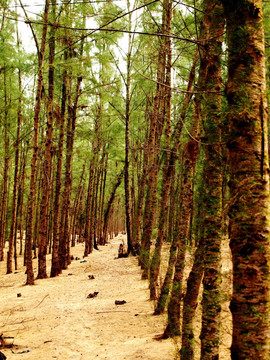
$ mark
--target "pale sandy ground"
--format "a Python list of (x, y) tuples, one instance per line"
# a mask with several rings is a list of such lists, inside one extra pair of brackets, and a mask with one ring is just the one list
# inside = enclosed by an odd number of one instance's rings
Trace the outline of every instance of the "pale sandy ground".
[[(102, 247), (86, 258), (86, 262), (81, 263), (83, 255), (83, 245), (78, 245), (72, 249), (72, 254), (81, 260), (74, 261), (58, 278), (37, 280), (35, 286), (24, 286), (26, 276), (23, 268), (20, 264), (17, 274), (4, 275), (6, 263), (0, 263), (0, 334), (14, 337), (15, 348), (1, 350), (9, 359), (26, 360), (61, 359), (86, 360), (97, 359), (120, 360), (126, 359), (163, 360), (174, 359), (177, 351), (176, 341), (168, 340), (157, 341), (153, 338), (162, 333), (166, 322), (166, 316), (152, 316), (153, 310), (153, 303), (149, 301), (148, 282), (141, 280), (141, 273), (137, 263), (137, 259), (132, 257), (120, 259), (116, 259), (121, 236), (111, 241), (109, 245)], [(98, 290), (98, 296), (88, 300), (87, 295)], [(125, 300), (127, 304), (116, 306), (115, 300)], [(93, 281), (87, 278), (92, 274), (96, 277)], [(38, 265), (35, 259), (35, 270)], [(21, 297), (17, 297), (17, 293), (21, 293)]]

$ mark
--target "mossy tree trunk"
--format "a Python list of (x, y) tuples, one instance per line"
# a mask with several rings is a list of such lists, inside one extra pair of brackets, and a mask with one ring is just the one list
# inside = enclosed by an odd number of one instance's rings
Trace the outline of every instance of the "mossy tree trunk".
[[(163, 132), (163, 128), (165, 120), (164, 112), (165, 102), (164, 103), (165, 86), (166, 64), (168, 60), (168, 55), (166, 47), (166, 39), (159, 39), (160, 42), (159, 47), (157, 67), (157, 79), (156, 92), (154, 100), (153, 109), (150, 119), (150, 127), (148, 149), (149, 147), (147, 188), (144, 208), (143, 227), (141, 242), (140, 264), (143, 271), (142, 275), (142, 279), (147, 279), (149, 275), (150, 261), (150, 248), (157, 204), (158, 163), (160, 151), (160, 139)], [(167, 31), (167, 22), (166, 11), (171, 0), (163, 0), (163, 6), (162, 33)]]
[[(183, 123), (185, 120), (187, 110), (192, 96), (190, 92), (195, 76), (195, 69), (198, 56), (198, 52), (196, 52), (191, 70), (189, 76), (186, 96), (180, 116), (180, 118), (172, 137), (172, 148), (169, 157), (166, 151), (166, 155), (164, 153), (165, 161), (163, 172), (162, 186), (159, 217), (158, 228), (158, 233), (153, 256), (151, 260), (149, 281), (150, 283), (150, 299), (154, 300), (157, 298), (156, 287), (159, 273), (161, 257), (161, 251), (165, 233), (165, 228), (167, 219), (168, 205), (168, 200), (171, 184), (171, 178), (174, 178), (175, 166), (177, 156), (176, 154), (181, 144), (180, 139)], [(166, 85), (170, 88), (170, 69), (167, 73), (167, 81)], [(168, 103), (166, 107), (166, 111), (171, 111), (171, 107)], [(166, 67), (171, 66), (171, 62), (169, 61)], [(166, 94), (168, 98), (170, 103), (170, 94)], [(169, 21), (171, 13), (167, 15)], [(170, 121), (166, 121), (166, 123), (170, 123)]]
[[(161, 252), (164, 237), (167, 218), (168, 206), (168, 198), (170, 189), (171, 179), (174, 169), (175, 155), (173, 150), (170, 154), (171, 123), (171, 69), (172, 65), (171, 58), (172, 58), (171, 51), (171, 42), (170, 38), (167, 38), (164, 45), (166, 57), (165, 72), (164, 106), (164, 111), (163, 115), (165, 120), (164, 143), (162, 147), (165, 151), (163, 153), (163, 169), (162, 182), (161, 199), (159, 204), (158, 231), (154, 252), (151, 261), (150, 266), (149, 277), (150, 299), (155, 300), (157, 296), (156, 291), (156, 287), (159, 273)], [(165, 21), (164, 32), (167, 34), (171, 34), (172, 1), (164, 2)]]
[(194, 317), (195, 313), (198, 303), (198, 299), (199, 291), (203, 276), (204, 272), (204, 238), (201, 233), (195, 253), (193, 265), (187, 281), (187, 287), (186, 292), (183, 303), (182, 330), (181, 338), (182, 338), (180, 354), (180, 360), (194, 360), (194, 348), (195, 344), (193, 322)]
[(205, 59), (207, 66), (205, 82), (205, 93), (202, 100), (202, 115), (204, 130), (204, 150), (205, 158), (203, 172), (204, 194), (203, 198), (204, 208), (203, 228), (205, 241), (204, 252), (205, 261), (204, 266), (202, 311), (202, 327), (200, 336), (201, 342), (201, 359), (206, 360), (219, 359), (219, 336), (221, 301), (220, 288), (221, 256), (220, 251), (223, 232), (222, 201), (223, 191), (223, 171), (221, 137), (221, 90), (222, 86), (221, 69), (222, 44), (224, 29), (224, 14), (223, 7), (220, 1), (214, 1), (205, 0), (203, 9), (205, 13), (202, 25), (203, 27)]
[(172, 251), (175, 252), (174, 246), (177, 248), (177, 255), (172, 258), (175, 268), (171, 295), (168, 307), (168, 322), (164, 333), (164, 337), (170, 337), (180, 335), (180, 304), (183, 296), (182, 291), (182, 284), (185, 261), (185, 255), (186, 241), (188, 237), (190, 224), (190, 217), (192, 209), (193, 195), (193, 180), (198, 150), (198, 142), (196, 139), (200, 117), (196, 111), (194, 114), (190, 133), (192, 137), (184, 146), (184, 155), (182, 180), (181, 193), (181, 203), (179, 208), (179, 212), (176, 216), (175, 231), (174, 230)]
[(266, 94), (265, 59), (263, 13), (263, 1), (259, 0), (231, 1), (221, 0), (224, 6), (227, 23), (228, 57), (228, 70), (227, 97), (229, 108), (228, 116), (229, 122), (229, 140), (227, 144), (229, 150), (230, 186), (230, 207), (229, 211), (230, 223), (230, 245), (232, 253), (233, 269), (233, 295), (230, 307), (233, 318), (233, 337), (231, 351), (231, 357), (238, 360), (251, 359), (269, 359), (269, 345), (270, 340), (269, 331), (269, 243), (270, 218), (268, 139), (268, 116)]

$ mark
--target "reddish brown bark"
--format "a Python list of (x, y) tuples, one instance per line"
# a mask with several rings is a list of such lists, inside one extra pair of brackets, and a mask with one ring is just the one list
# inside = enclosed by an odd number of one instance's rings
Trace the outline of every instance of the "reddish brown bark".
[[(62, 90), (61, 111), (60, 109), (56, 111), (56, 116), (59, 122), (59, 131), (58, 148), (56, 153), (57, 171), (56, 169), (55, 187), (54, 210), (53, 233), (52, 263), (50, 276), (53, 277), (57, 276), (61, 273), (61, 269), (59, 261), (60, 222), (60, 200), (62, 184), (62, 180), (63, 154), (64, 141), (65, 121), (65, 117), (67, 97), (67, 71), (65, 70), (63, 74), (62, 86)], [(67, 52), (64, 57), (67, 58)]]
[(47, 34), (48, 18), (49, 4), (49, 0), (46, 1), (43, 18), (44, 25), (43, 26), (41, 48), (37, 48), (38, 54), (38, 74), (36, 96), (36, 100), (34, 114), (34, 124), (33, 145), (33, 149), (31, 165), (30, 189), (29, 193), (27, 211), (26, 238), (26, 243), (25, 247), (26, 251), (26, 258), (25, 256), (26, 264), (27, 277), (26, 284), (29, 285), (34, 285), (34, 277), (32, 261), (32, 252), (33, 230), (33, 218), (35, 202), (36, 182), (37, 163), (38, 153), (39, 120), (40, 111), (41, 107), (41, 99), (43, 79), (43, 69), (42, 69), (44, 57), (46, 41)]
[(8, 99), (7, 92), (6, 73), (6, 69), (4, 69), (4, 97), (5, 101), (4, 122), (4, 144), (5, 148), (4, 163), (3, 179), (2, 186), (1, 212), (0, 217), (0, 261), (4, 261), (4, 250), (6, 241), (5, 237), (6, 223), (7, 205), (8, 199), (8, 178), (10, 158), (9, 151), (9, 147), (8, 124)]
[[(49, 85), (47, 111), (47, 121), (45, 143), (44, 160), (41, 172), (41, 191), (40, 218), (39, 231), (38, 272), (37, 278), (42, 279), (47, 277), (46, 264), (47, 246), (49, 218), (49, 201), (51, 194), (51, 178), (52, 156), (52, 147), (53, 125), (54, 90), (54, 65), (55, 43), (55, 26), (50, 28), (49, 49), (49, 64), (48, 83)], [(52, 0), (52, 21), (55, 22), (56, 12), (56, 1)]]
[[(12, 265), (13, 249), (14, 251), (14, 257), (15, 261), (17, 260), (16, 237), (17, 239), (16, 232), (16, 220), (18, 200), (18, 193), (19, 173), (18, 175), (19, 169), (19, 154), (20, 150), (19, 145), (20, 140), (21, 124), (22, 120), (21, 105), (21, 93), (19, 96), (19, 102), (17, 114), (17, 131), (15, 149), (14, 177), (13, 190), (12, 210), (10, 230), (9, 241), (9, 248), (7, 262), (7, 274), (12, 273)], [(21, 72), (19, 69), (18, 76), (18, 82), (20, 94), (22, 89), (21, 82)]]
[(265, 360), (269, 358), (270, 339), (269, 334), (270, 329), (269, 320), (269, 241), (270, 219), (268, 137), (268, 112), (266, 96), (265, 59), (265, 48), (263, 13), (263, 0), (229, 1), (222, 0), (225, 10), (227, 25), (228, 57), (228, 80), (226, 90), (229, 108), (228, 116), (229, 124), (229, 140), (227, 145), (229, 150), (230, 186), (230, 196), (231, 200), (229, 212), (230, 222), (230, 246), (232, 251), (233, 271), (233, 294), (230, 307), (233, 318), (233, 338), (231, 350), (231, 357), (238, 360), (251, 359)]
[(63, 196), (62, 217), (62, 228), (60, 236), (60, 244), (59, 261), (61, 269), (66, 269), (70, 262), (70, 255), (69, 253), (71, 236), (70, 238), (70, 201), (72, 182), (71, 169), (73, 154), (74, 139), (75, 133), (77, 113), (79, 96), (80, 96), (80, 88), (82, 80), (82, 76), (80, 74), (77, 79), (74, 101), (72, 105), (71, 93), (72, 87), (70, 82), (68, 112), (66, 150), (65, 175), (65, 183)]

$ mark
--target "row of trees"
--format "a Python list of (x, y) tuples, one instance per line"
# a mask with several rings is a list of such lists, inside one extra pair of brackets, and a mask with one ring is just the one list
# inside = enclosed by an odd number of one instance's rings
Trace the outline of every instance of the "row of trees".
[[(38, 256), (38, 278), (47, 278), (46, 254), (50, 253), (52, 258), (50, 276), (56, 276), (70, 264), (70, 248), (77, 240), (85, 243), (85, 256), (107, 242), (108, 234), (127, 230), (128, 252), (139, 257), (143, 279), (149, 279), (150, 295), (155, 302), (155, 315), (168, 311), (168, 323), (163, 336), (182, 336), (182, 347), (179, 355), (182, 360), (194, 359), (194, 337), (193, 322), (200, 286), (203, 282), (201, 346), (201, 359), (218, 359), (220, 338), (221, 280), (221, 241), (230, 238), (233, 263), (233, 295), (230, 308), (233, 318), (232, 359), (269, 359), (268, 279), (269, 195), (268, 124), (265, 51), (269, 25), (264, 26), (263, 13), (268, 14), (267, 4), (263, 7), (262, 1), (188, 1), (184, 4), (169, 0), (136, 1), (127, 3), (80, 1), (60, 2), (46, 0), (42, 14), (32, 19), (27, 7), (20, 1), (2, 3), (0, 79), (2, 166), (0, 241), (0, 260), (4, 261), (4, 247), (8, 239), (7, 274), (17, 267), (17, 238), (20, 242), (20, 252), (24, 251), (28, 285), (35, 284), (31, 257)], [(19, 21), (26, 21), (31, 30), (36, 48), (35, 57), (21, 46)], [(169, 262), (162, 286), (159, 290), (162, 249), (165, 241), (170, 244)], [(193, 265), (185, 287), (182, 281), (188, 248), (194, 249)]]

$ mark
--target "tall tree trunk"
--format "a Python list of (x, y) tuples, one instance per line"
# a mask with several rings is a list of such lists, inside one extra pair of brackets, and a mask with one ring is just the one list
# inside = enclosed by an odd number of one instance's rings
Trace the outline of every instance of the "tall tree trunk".
[[(127, 65), (126, 91), (126, 98), (125, 121), (125, 174), (124, 178), (125, 188), (125, 204), (126, 224), (127, 238), (128, 254), (131, 253), (135, 255), (133, 248), (133, 244), (131, 226), (131, 220), (130, 201), (129, 166), (130, 158), (129, 154), (130, 150), (130, 106), (131, 98), (130, 94), (131, 78), (131, 66), (132, 44), (132, 36), (129, 32), (128, 42)], [(131, 31), (131, 12), (129, 15), (129, 31)], [(127, 0), (128, 11), (130, 11), (130, 2), (131, 1)]]
[(105, 151), (105, 149), (103, 149), (103, 152), (100, 164), (101, 168), (101, 177), (99, 187), (99, 193), (98, 212), (98, 216), (97, 237), (97, 242), (99, 245), (102, 234), (102, 224), (103, 204), (103, 189), (105, 184), (104, 183), (104, 179), (106, 174), (105, 167), (106, 169), (107, 154)]
[(10, 158), (9, 151), (9, 147), (8, 124), (8, 101), (7, 94), (6, 71), (6, 67), (4, 70), (4, 97), (5, 101), (4, 120), (4, 148), (5, 146), (4, 165), (3, 177), (2, 188), (1, 210), (0, 225), (0, 261), (4, 261), (4, 250), (6, 241), (5, 237), (6, 223), (7, 205), (8, 199), (8, 178)]
[[(20, 248), (19, 255), (22, 255), (23, 249), (24, 227), (23, 229), (24, 217), (24, 198), (23, 196), (25, 184), (25, 172), (27, 160), (27, 155), (29, 148), (28, 144), (27, 143), (27, 148), (22, 151), (20, 169), (19, 181), (18, 190), (18, 200), (16, 227), (15, 233), (19, 232), (20, 242)], [(17, 269), (17, 258), (15, 258), (15, 269)], [(14, 258), (16, 254), (14, 252)]]
[(198, 131), (200, 117), (198, 113), (198, 107), (195, 105), (196, 110), (194, 114), (190, 133), (192, 137), (184, 146), (184, 157), (183, 166), (184, 166), (181, 185), (181, 201), (179, 213), (176, 214), (176, 221), (173, 240), (172, 250), (173, 254), (178, 253), (172, 258), (175, 268), (171, 297), (168, 306), (168, 323), (163, 337), (170, 337), (180, 335), (180, 303), (183, 296), (182, 291), (182, 284), (185, 259), (185, 255), (186, 241), (188, 237), (190, 225), (190, 217), (192, 209), (193, 195), (193, 182), (195, 167), (198, 151), (198, 143), (196, 139)]
[[(133, 238), (135, 247), (139, 248), (140, 247), (141, 233), (141, 224), (143, 208), (143, 204), (145, 192), (146, 183), (148, 167), (148, 146), (146, 143), (145, 147), (146, 147), (143, 151), (143, 157), (142, 170), (138, 168), (138, 173), (142, 172), (140, 177), (139, 173), (138, 176), (138, 194), (135, 213), (135, 221), (133, 234)], [(141, 262), (141, 260), (139, 257), (139, 262)]]
[[(193, 193), (193, 178), (198, 150), (198, 144), (195, 138), (197, 135), (200, 117), (200, 110), (199, 103), (195, 98), (194, 105), (194, 112), (190, 132), (192, 137), (189, 142), (185, 145), (183, 156), (183, 166), (184, 168), (179, 192), (181, 193), (180, 211), (176, 210), (175, 219), (175, 228), (172, 241), (168, 266), (156, 306), (154, 314), (157, 315), (164, 312), (171, 286), (175, 266), (177, 261), (177, 270), (175, 273), (175, 281), (173, 297), (170, 303), (170, 308), (172, 323), (167, 328), (164, 335), (166, 337), (178, 333), (179, 318), (180, 314), (177, 309), (180, 309), (181, 286), (180, 282), (182, 278), (184, 263), (185, 248), (184, 244), (189, 232)], [(198, 52), (194, 57), (193, 65), (191, 69), (187, 92), (181, 113), (174, 132), (172, 136), (174, 145), (172, 151), (176, 152), (179, 151), (180, 144), (179, 140), (185, 119), (188, 106), (191, 99), (191, 93), (190, 93), (195, 75), (195, 68), (198, 57)], [(179, 246), (182, 247), (179, 254)], [(170, 155), (173, 157), (173, 153)], [(200, 74), (202, 75), (202, 70)]]
[(114, 185), (108, 202), (107, 205), (104, 215), (103, 235), (103, 244), (106, 244), (108, 235), (108, 230), (109, 216), (111, 211), (111, 207), (112, 207), (114, 201), (117, 188), (119, 187), (122, 181), (122, 179), (124, 175), (124, 169), (118, 176), (116, 181)]
[[(41, 190), (40, 219), (39, 233), (38, 272), (37, 278), (42, 279), (47, 278), (46, 263), (48, 231), (49, 207), (49, 200), (51, 196), (51, 178), (52, 156), (52, 146), (53, 124), (54, 91), (54, 65), (55, 43), (55, 25), (50, 28), (49, 49), (49, 64), (48, 83), (49, 85), (47, 111), (47, 125), (45, 143), (44, 161), (41, 170), (41, 184), (42, 186)], [(52, 22), (55, 23), (56, 13), (56, 0), (52, 0)]]
[[(59, 131), (58, 148), (56, 154), (57, 162), (57, 166), (55, 184), (54, 212), (53, 233), (52, 263), (50, 277), (58, 276), (61, 272), (61, 267), (59, 261), (59, 252), (60, 230), (60, 201), (62, 182), (61, 177), (62, 179), (63, 155), (64, 140), (65, 124), (65, 117), (67, 97), (67, 71), (65, 70), (63, 74), (62, 87), (62, 92), (61, 109), (57, 110), (56, 116), (57, 116), (59, 123)], [(65, 55), (65, 60), (67, 57), (67, 52)]]
[(99, 132), (101, 116), (102, 109), (102, 105), (101, 103), (102, 99), (100, 94), (100, 102), (97, 107), (97, 114), (96, 114), (94, 131), (95, 135), (93, 142), (93, 152), (92, 157), (90, 161), (89, 176), (88, 190), (87, 194), (86, 211), (85, 237), (85, 249), (84, 256), (88, 256), (88, 254), (92, 253), (93, 249), (93, 242), (94, 224), (95, 218), (94, 220), (95, 206), (95, 197), (97, 189), (96, 188), (97, 185), (98, 161), (100, 149)]
[[(155, 246), (155, 248), (150, 267), (150, 297), (153, 301), (157, 298), (156, 289), (160, 266), (161, 251), (165, 232), (165, 227), (167, 218), (168, 206), (168, 199), (170, 190), (171, 178), (174, 177), (174, 169), (177, 156), (176, 155), (177, 151), (179, 151), (180, 144), (180, 139), (183, 123), (185, 120), (187, 109), (192, 96), (190, 91), (195, 77), (195, 69), (198, 57), (198, 53), (196, 52), (190, 73), (186, 96), (180, 116), (180, 119), (173, 134), (173, 143), (170, 155), (164, 154), (166, 160), (164, 165), (161, 196), (159, 221), (158, 228), (158, 234)], [(166, 93), (170, 88), (170, 73), (171, 61), (168, 61), (167, 67), (169, 67), (167, 75), (168, 80), (166, 81), (167, 87)], [(169, 112), (171, 111), (169, 103), (166, 108)], [(167, 16), (169, 21), (171, 14), (169, 9), (169, 13)], [(168, 96), (170, 100), (170, 89)]]
[(83, 190), (83, 185), (85, 169), (85, 165), (83, 165), (83, 168), (79, 183), (77, 192), (75, 198), (73, 208), (72, 220), (71, 225), (72, 244), (72, 247), (74, 247), (76, 243), (76, 219), (77, 219), (79, 203), (81, 198), (81, 194)]
[[(165, 45), (165, 39), (160, 39), (160, 46), (158, 56), (157, 83), (153, 109), (150, 120), (150, 126), (148, 148), (149, 154), (148, 163), (149, 165), (148, 170), (147, 189), (144, 209), (143, 230), (141, 244), (140, 264), (143, 271), (142, 275), (142, 279), (147, 279), (150, 266), (150, 249), (156, 209), (157, 199), (158, 160), (160, 139), (163, 129), (165, 116), (164, 118), (164, 89), (166, 65), (167, 57)], [(166, 10), (170, 0), (163, 0), (163, 9), (162, 32), (166, 31), (167, 27), (166, 20)]]
[(84, 231), (85, 246), (84, 257), (88, 256), (93, 250), (93, 246), (92, 241), (93, 241), (92, 237), (90, 233), (91, 223), (92, 208), (93, 200), (94, 177), (94, 163), (93, 158), (90, 163), (89, 173), (89, 177), (87, 195), (86, 206), (85, 233)]
[(103, 236), (104, 222), (104, 217), (103, 215), (104, 211), (105, 193), (106, 184), (107, 172), (108, 157), (108, 153), (106, 153), (105, 156), (105, 160), (104, 167), (103, 172), (104, 170), (104, 175), (102, 188), (101, 197), (100, 218), (100, 223), (101, 221), (100, 227), (100, 231), (99, 244), (101, 244), (102, 240), (102, 239), (106, 238)]
[(230, 207), (229, 211), (230, 223), (230, 245), (232, 253), (233, 269), (233, 294), (230, 307), (233, 318), (233, 337), (231, 351), (231, 357), (238, 360), (251, 359), (269, 360), (269, 330), (269, 223), (270, 219), (268, 139), (268, 120), (266, 90), (263, 9), (263, 0), (230, 1), (222, 0), (224, 6), (227, 23), (228, 55), (228, 71), (227, 96), (229, 107), (229, 140), (227, 144), (229, 149), (230, 187)]
[(180, 356), (181, 360), (194, 360), (194, 351), (195, 341), (194, 336), (193, 321), (195, 313), (198, 303), (198, 299), (199, 291), (203, 276), (204, 270), (204, 239), (203, 234), (201, 234), (197, 248), (196, 248), (193, 265), (187, 281), (187, 288), (183, 303), (182, 332), (182, 340), (181, 345)]
[[(14, 259), (18, 258), (15, 256), (17, 252), (16, 249), (16, 217), (17, 213), (18, 195), (18, 185), (19, 179), (18, 175), (19, 167), (19, 158), (20, 146), (19, 148), (22, 117), (21, 106), (22, 99), (21, 94), (22, 87), (21, 76), (21, 69), (18, 72), (18, 82), (20, 95), (19, 96), (19, 101), (17, 115), (17, 130), (15, 150), (14, 178), (13, 189), (13, 194), (12, 209), (11, 220), (9, 240), (9, 248), (7, 262), (7, 274), (12, 273), (12, 265), (13, 249), (14, 251)], [(19, 43), (19, 37), (18, 39), (18, 45)]]
[(33, 150), (31, 164), (30, 193), (29, 193), (27, 211), (26, 237), (25, 241), (26, 257), (26, 266), (27, 276), (26, 285), (34, 285), (34, 277), (32, 261), (32, 252), (33, 230), (33, 219), (35, 199), (36, 185), (37, 162), (38, 154), (38, 145), (39, 123), (39, 118), (41, 106), (41, 99), (43, 80), (43, 64), (46, 42), (48, 21), (49, 1), (50, 0), (46, 0), (43, 19), (44, 24), (42, 34), (42, 40), (40, 50), (37, 47), (38, 55), (38, 77), (36, 95), (36, 100), (34, 114), (34, 123), (33, 146)]
[[(69, 257), (70, 235), (70, 199), (72, 184), (72, 180), (71, 169), (73, 154), (73, 150), (77, 113), (78, 103), (80, 92), (80, 88), (82, 80), (82, 75), (77, 76), (77, 81), (74, 100), (72, 105), (71, 94), (69, 96), (70, 98), (68, 108), (67, 138), (66, 158), (65, 169), (66, 170), (65, 177), (65, 184), (63, 198), (63, 217), (62, 228), (60, 240), (61, 246), (60, 257), (59, 257), (61, 269), (66, 269), (70, 261)], [(70, 87), (69, 91), (71, 92), (72, 89), (70, 81)]]
[(223, 12), (223, 7), (220, 1), (213, 2), (208, 0), (204, 0), (204, 18), (202, 24), (202, 32), (205, 40), (204, 47), (205, 55), (202, 55), (207, 63), (206, 69), (205, 88), (206, 91), (204, 95), (202, 115), (204, 128), (205, 155), (203, 174), (203, 181), (205, 185), (203, 198), (204, 204), (204, 219), (203, 223), (205, 243), (204, 250), (205, 262), (204, 267), (202, 311), (202, 327), (200, 336), (201, 342), (201, 360), (207, 360), (218, 359), (219, 355), (219, 335), (221, 302), (220, 287), (221, 265), (221, 242), (223, 234), (222, 209), (222, 196), (223, 174), (221, 137), (221, 121), (220, 117), (221, 107), (221, 89), (222, 85), (221, 70), (221, 65), (222, 45), (224, 29)]

